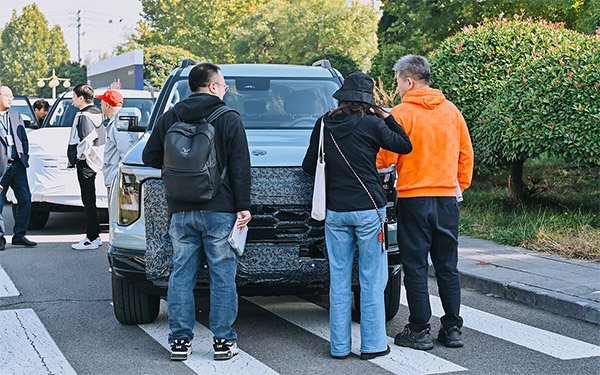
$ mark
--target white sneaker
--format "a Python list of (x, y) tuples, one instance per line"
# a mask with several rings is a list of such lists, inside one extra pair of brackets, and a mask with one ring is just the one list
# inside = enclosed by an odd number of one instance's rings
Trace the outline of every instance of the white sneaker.
[(86, 237), (86, 238), (77, 243), (71, 245), (72, 248), (76, 250), (89, 250), (98, 249), (98, 244), (97, 240), (91, 241)]
[(96, 240), (92, 241), (95, 242), (96, 242), (98, 246), (102, 246), (103, 244), (102, 240), (101, 239), (99, 235)]

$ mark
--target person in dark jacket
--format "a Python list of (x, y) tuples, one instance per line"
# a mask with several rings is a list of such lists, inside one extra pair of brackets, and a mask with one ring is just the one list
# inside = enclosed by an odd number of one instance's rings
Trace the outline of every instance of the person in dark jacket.
[(18, 203), (14, 220), (14, 225), (12, 241), (12, 245), (16, 245), (28, 247), (35, 247), (37, 243), (29, 240), (25, 236), (31, 210), (31, 194), (28, 182), (27, 173), (29, 154), (28, 140), (23, 119), (18, 111), (10, 110), (13, 98), (12, 90), (7, 86), (0, 83), (0, 191), (0, 251), (5, 250), (6, 242), (4, 237), (5, 229), (2, 212), (5, 198), (8, 188), (12, 188)]
[(86, 231), (87, 237), (71, 246), (76, 250), (93, 250), (102, 245), (99, 223), (97, 214), (95, 184), (96, 174), (102, 170), (103, 148), (106, 141), (106, 132), (103, 122), (103, 115), (101, 110), (93, 104), (94, 90), (90, 85), (80, 84), (73, 89), (73, 105), (80, 110), (75, 117), (71, 130), (67, 153), (69, 167), (76, 167), (78, 180), (80, 187), (82, 201), (85, 209), (87, 226)]
[(326, 205), (325, 234), (330, 272), (330, 330), (331, 356), (342, 360), (349, 355), (351, 348), (351, 277), (355, 247), (358, 246), (361, 311), (361, 359), (370, 359), (388, 354), (390, 350), (385, 329), (384, 291), (388, 280), (387, 255), (383, 248), (383, 236), (382, 229), (387, 200), (376, 169), (376, 156), (381, 148), (405, 155), (412, 150), (411, 142), (401, 126), (386, 112), (375, 104), (373, 95), (374, 83), (369, 76), (361, 72), (354, 72), (347, 76), (342, 87), (332, 96), (340, 101), (338, 108), (328, 113), (318, 120), (312, 133), (309, 146), (302, 165), (305, 172), (315, 175), (320, 129), (324, 125), (324, 143), (326, 170)]
[[(169, 232), (173, 243), (173, 269), (170, 275), (167, 300), (170, 329), (171, 360), (186, 360), (191, 353), (191, 343), (195, 319), (193, 290), (200, 261), (205, 256), (208, 263), (210, 275), (210, 308), (209, 325), (213, 335), (214, 360), (228, 360), (238, 353), (236, 331), (231, 327), (237, 316), (238, 300), (235, 281), (237, 268), (237, 255), (226, 240), (238, 217), (238, 228), (243, 228), (250, 220), (250, 160), (246, 135), (240, 116), (235, 112), (226, 112), (211, 122), (215, 130), (214, 140), (216, 149), (219, 174), (227, 167), (223, 182), (215, 196), (210, 200), (202, 202), (179, 201), (173, 198), (167, 198), (168, 210), (172, 214)], [(178, 121), (194, 123), (201, 119), (206, 118), (218, 108), (224, 106), (223, 98), (228, 88), (218, 66), (208, 63), (196, 65), (190, 72), (189, 83), (192, 95), (178, 103), (171, 109), (158, 118), (143, 152), (142, 158), (145, 164), (157, 168), (162, 168), (165, 136), (169, 128)]]

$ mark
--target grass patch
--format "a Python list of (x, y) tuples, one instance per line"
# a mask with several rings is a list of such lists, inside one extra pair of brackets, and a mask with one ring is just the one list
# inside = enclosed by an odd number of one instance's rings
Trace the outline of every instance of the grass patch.
[(461, 206), (460, 234), (513, 246), (519, 246), (532, 250), (560, 255), (566, 257), (600, 262), (600, 167), (567, 165), (554, 160), (536, 160), (525, 165), (524, 172), (529, 199), (523, 206), (514, 206), (510, 203), (506, 186), (507, 174), (502, 172), (480, 174), (475, 177), (471, 188), (466, 191)]

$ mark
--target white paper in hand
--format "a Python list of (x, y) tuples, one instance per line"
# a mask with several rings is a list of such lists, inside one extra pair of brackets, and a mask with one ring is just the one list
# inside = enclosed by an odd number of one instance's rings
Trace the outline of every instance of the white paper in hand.
[(240, 234), (240, 229), (237, 226), (239, 219), (237, 219), (231, 232), (229, 236), (228, 241), (231, 246), (238, 256), (242, 256), (244, 252), (245, 245), (248, 231), (248, 225), (245, 226)]

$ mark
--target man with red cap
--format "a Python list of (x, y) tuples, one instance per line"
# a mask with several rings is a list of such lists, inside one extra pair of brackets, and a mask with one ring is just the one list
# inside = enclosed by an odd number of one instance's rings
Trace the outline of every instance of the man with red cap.
[(137, 138), (133, 136), (133, 133), (123, 132), (116, 131), (115, 123), (117, 116), (117, 112), (123, 107), (123, 97), (118, 91), (112, 90), (107, 90), (101, 95), (95, 97), (101, 100), (101, 108), (104, 115), (110, 119), (106, 127), (107, 137), (104, 152), (104, 156), (102, 169), (104, 177), (104, 183), (107, 189), (109, 205), (111, 198), (111, 186), (117, 174), (119, 163)]

